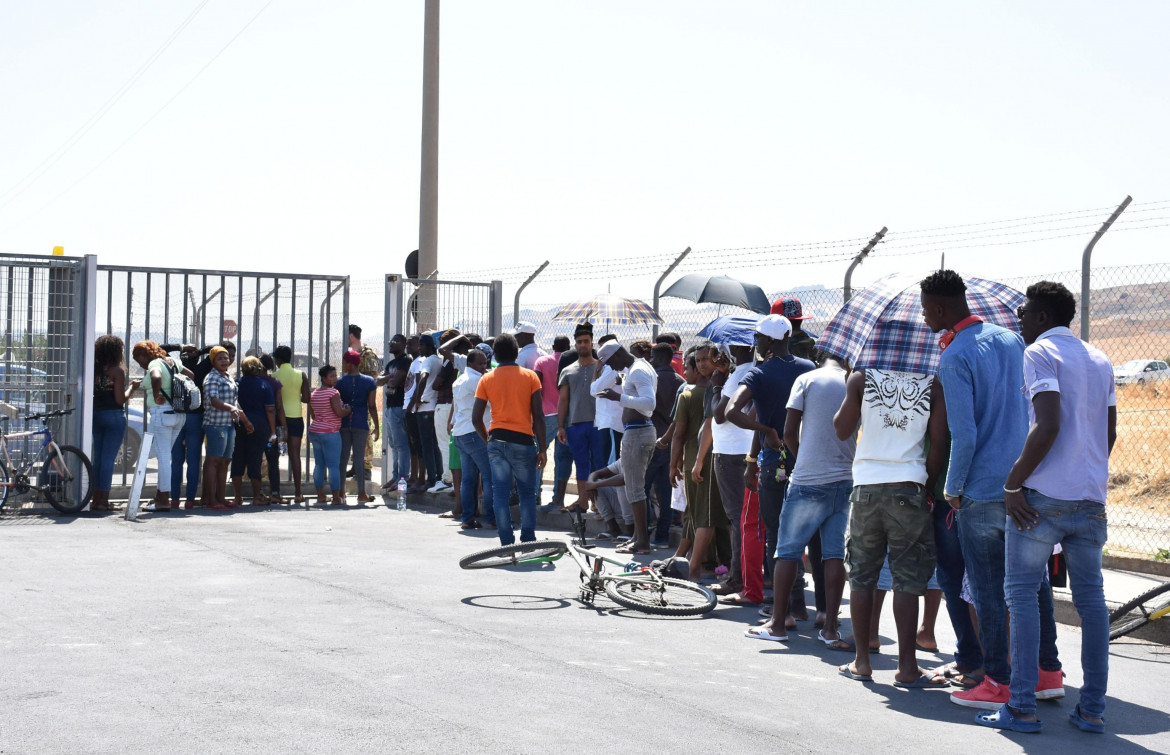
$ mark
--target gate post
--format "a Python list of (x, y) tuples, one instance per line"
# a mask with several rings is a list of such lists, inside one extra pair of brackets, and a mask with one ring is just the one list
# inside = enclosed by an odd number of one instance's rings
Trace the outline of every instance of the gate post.
[(502, 319), (503, 294), (502, 281), (498, 280), (492, 280), (490, 288), (489, 303), (490, 307), (489, 322), (491, 334), (494, 337), (502, 332)]
[(77, 366), (77, 403), (79, 410), (72, 416), (79, 417), (80, 429), (78, 445), (87, 456), (92, 458), (92, 433), (85, 430), (92, 427), (93, 407), (92, 403), (95, 362), (94, 346), (97, 329), (96, 303), (97, 299), (97, 255), (89, 254), (84, 257), (80, 270), (79, 290), (83, 293), (74, 332), (74, 347), (71, 363)]

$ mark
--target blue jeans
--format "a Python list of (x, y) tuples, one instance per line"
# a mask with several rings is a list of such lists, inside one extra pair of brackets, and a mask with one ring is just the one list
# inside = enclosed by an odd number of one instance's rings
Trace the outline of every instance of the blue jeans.
[(1045, 642), (1043, 607), (1037, 603), (1037, 585), (1040, 586), (1041, 604), (1045, 593), (1049, 594), (1046, 566), (1055, 544), (1060, 543), (1067, 558), (1072, 598), (1082, 622), (1082, 643), (1081, 658), (1084, 682), (1078, 702), (1083, 716), (1098, 718), (1103, 716), (1108, 677), (1109, 621), (1103, 591), (1101, 556), (1107, 537), (1107, 522), (1104, 504), (1090, 501), (1066, 501), (1050, 498), (1028, 488), (1025, 494), (1029, 504), (1039, 513), (1039, 522), (1030, 529), (1021, 531), (1009, 522), (1006, 529), (1006, 592), (1012, 615), (1011, 638), (1012, 669), (1009, 704), (1024, 714), (1036, 712), (1035, 690), (1038, 680), (1037, 667), (1045, 667), (1042, 646)]
[(314, 463), (313, 478), (315, 488), (324, 488), (327, 473), (331, 492), (342, 491), (344, 482), (340, 471), (341, 451), (341, 438), (340, 433), (321, 433), (309, 432), (308, 436), (313, 449)]
[(669, 475), (670, 459), (670, 447), (663, 449), (656, 449), (646, 473), (646, 480), (647, 500), (652, 490), (657, 498), (659, 507), (658, 518), (653, 539), (654, 543), (660, 545), (670, 543), (670, 529), (673, 518), (673, 509), (671, 508), (672, 492)]
[(962, 597), (962, 581), (965, 568), (959, 537), (957, 516), (950, 514), (953, 510), (945, 501), (935, 501), (933, 513), (935, 534), (936, 556), (935, 578), (944, 595), (947, 612), (956, 637), (955, 661), (963, 671), (972, 671), (983, 667), (983, 654), (976, 629), (971, 619), (967, 603)]
[(411, 454), (405, 422), (404, 407), (388, 407), (384, 413), (386, 430), (392, 455), (391, 480), (395, 482), (400, 479), (409, 479), (411, 466)]
[(604, 460), (604, 446), (601, 433), (591, 421), (578, 423), (567, 426), (566, 433), (568, 444), (576, 469), (576, 480), (587, 480), (591, 473), (607, 465), (608, 462)]
[(786, 561), (797, 561), (802, 559), (806, 547), (816, 534), (820, 534), (821, 560), (845, 558), (845, 534), (849, 521), (849, 496), (853, 486), (850, 479), (820, 485), (803, 485), (789, 484), (779, 519), (776, 558)]
[(202, 413), (190, 413), (185, 416), (184, 422), (172, 450), (171, 483), (171, 497), (176, 500), (182, 497), (183, 464), (187, 464), (186, 485), (186, 501), (195, 501), (200, 481), (200, 469), (203, 437), (202, 422)]
[(476, 432), (453, 437), (461, 458), (462, 472), (460, 493), (462, 506), (462, 523), (469, 524), (475, 520), (477, 508), (477, 490), (481, 477), (483, 482), (483, 509), (490, 524), (495, 524), (494, 497), (492, 470), (489, 462), (487, 445)]
[[(558, 426), (558, 416), (554, 414), (544, 416), (545, 422), (546, 454), (548, 449), (548, 444), (554, 444), (554, 503), (564, 503), (555, 500), (556, 486), (561, 480), (567, 480), (571, 471), (573, 459), (567, 445), (556, 441), (556, 433)], [(542, 474), (537, 474), (535, 488), (538, 504), (540, 499), (542, 480)]]
[[(984, 653), (985, 674), (1000, 684), (1009, 684), (1011, 677), (1008, 650), (1007, 604), (1005, 597), (1005, 541), (1006, 515), (1003, 501), (979, 503), (963, 496), (957, 518), (962, 553), (977, 614)], [(1040, 665), (1049, 670), (1060, 669), (1056, 645), (1056, 632), (1051, 593), (1046, 580), (1037, 579), (1033, 586), (1038, 595), (1040, 635)]]
[(488, 455), (491, 471), (493, 498), (498, 534), (502, 545), (508, 545), (514, 542), (509, 502), (511, 488), (514, 478), (520, 500), (521, 532), (521, 542), (535, 541), (536, 501), (533, 481), (537, 472), (536, 463), (537, 450), (535, 444), (526, 445), (493, 439), (487, 442)]
[(93, 469), (95, 490), (109, 492), (112, 485), (112, 480), (116, 458), (124, 439), (127, 425), (126, 417), (122, 409), (107, 409), (93, 412), (92, 435)]
[(441, 456), (438, 449), (434, 418), (435, 412), (416, 412), (415, 415), (420, 438), (422, 456), (426, 470), (428, 487), (432, 486), (442, 477)]

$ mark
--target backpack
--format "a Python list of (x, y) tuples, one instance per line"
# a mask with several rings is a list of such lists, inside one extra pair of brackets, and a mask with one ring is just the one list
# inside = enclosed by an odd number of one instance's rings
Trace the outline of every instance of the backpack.
[(170, 359), (164, 360), (170, 373), (172, 381), (172, 395), (167, 397), (170, 402), (171, 408), (167, 413), (184, 414), (200, 409), (201, 405), (201, 392), (193, 380), (175, 369)]

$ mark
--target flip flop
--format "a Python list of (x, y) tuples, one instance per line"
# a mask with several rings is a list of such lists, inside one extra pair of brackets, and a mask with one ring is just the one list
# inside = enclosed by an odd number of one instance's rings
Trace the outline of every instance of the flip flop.
[(653, 549), (646, 547), (635, 547), (628, 545), (615, 549), (616, 553), (624, 555), (648, 555), (653, 553)]
[(917, 679), (911, 682), (903, 682), (895, 680), (893, 686), (906, 689), (922, 689), (949, 688), (949, 683), (946, 678), (940, 675), (921, 674)]
[(1042, 729), (1042, 721), (1022, 721), (1016, 718), (1008, 705), (1004, 704), (998, 710), (982, 712), (975, 716), (975, 723), (986, 727), (1009, 730), (1020, 733), (1039, 733)]
[(932, 648), (928, 647), (916, 642), (915, 646), (917, 650), (928, 653), (937, 654), (939, 650), (937, 645)]
[(444, 512), (440, 514), (439, 513), (438, 518), (451, 519), (455, 518), (453, 512)]
[(842, 651), (855, 652), (856, 648), (851, 642), (843, 638), (829, 639), (824, 636), (823, 630), (819, 630), (817, 634), (818, 639), (822, 641), (829, 649)]
[(719, 598), (719, 603), (728, 605), (751, 606), (755, 606), (759, 603), (746, 599), (741, 593), (731, 593), (720, 597)]
[(773, 635), (767, 628), (750, 628), (745, 632), (745, 636), (749, 638), (775, 642), (788, 642), (788, 634), (780, 635)]
[(596, 540), (609, 540), (613, 539), (613, 535), (608, 532), (600, 532), (595, 537)]
[(859, 674), (851, 670), (850, 664), (846, 664), (838, 667), (839, 674), (853, 680), (861, 682), (872, 682), (873, 680), (872, 675)]

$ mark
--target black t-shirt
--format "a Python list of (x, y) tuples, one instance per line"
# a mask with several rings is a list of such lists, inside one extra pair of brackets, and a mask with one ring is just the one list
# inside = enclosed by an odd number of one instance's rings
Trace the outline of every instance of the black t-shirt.
[[(394, 388), (390, 387), (388, 383), (384, 389), (384, 405), (388, 407), (404, 407), (404, 384)], [(407, 373), (413, 360), (408, 354), (404, 354), (387, 362), (383, 374), (388, 376), (392, 371), (399, 370)]]

